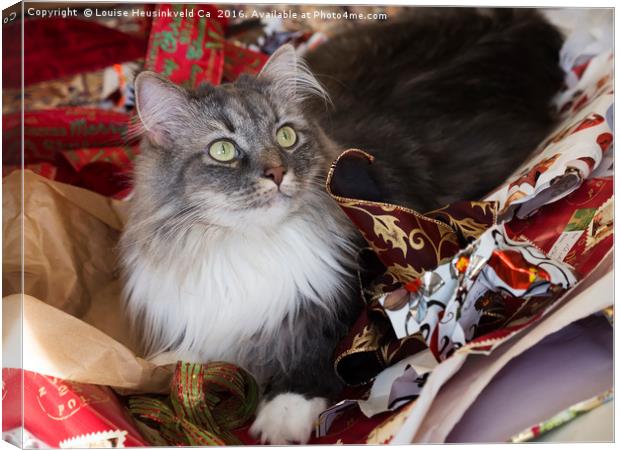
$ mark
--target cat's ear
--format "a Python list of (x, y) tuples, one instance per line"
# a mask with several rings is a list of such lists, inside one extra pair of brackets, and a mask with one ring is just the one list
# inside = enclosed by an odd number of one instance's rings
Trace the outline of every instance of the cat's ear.
[(162, 76), (150, 71), (143, 71), (135, 79), (136, 108), (144, 130), (154, 142), (162, 144), (166, 138), (175, 127), (183, 126), (187, 121), (187, 112), (188, 108), (187, 95), (185, 91)]
[(289, 44), (285, 44), (276, 50), (266, 63), (259, 74), (257, 78), (266, 80), (272, 83), (274, 89), (284, 96), (300, 100), (313, 96), (318, 96), (328, 100), (328, 96), (325, 90), (306, 65), (304, 61), (298, 57), (293, 46)]

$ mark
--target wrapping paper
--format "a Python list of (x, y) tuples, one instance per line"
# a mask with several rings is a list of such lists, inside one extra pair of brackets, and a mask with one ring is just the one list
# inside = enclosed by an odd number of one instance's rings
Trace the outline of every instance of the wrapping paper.
[[(502, 368), (510, 361), (534, 346), (548, 336), (576, 321), (594, 314), (613, 303), (613, 298), (609, 295), (614, 275), (612, 269), (613, 257), (608, 256), (596, 267), (590, 275), (559, 299), (541, 320), (532, 324), (526, 334), (522, 333), (510, 336), (492, 353), (482, 355), (468, 347), (460, 348), (454, 355), (437, 366), (431, 373), (413, 408), (404, 414), (402, 427), (394, 433), (390, 443), (397, 444), (405, 444), (413, 442), (443, 442), (448, 434), (463, 416), (469, 407)], [(507, 440), (511, 436), (507, 436), (502, 440)]]
[[(576, 403), (610, 389), (613, 384), (613, 362), (612, 329), (601, 316), (592, 315), (569, 325), (547, 337), (506, 364), (492, 379), (467, 409), (456, 425), (445, 438), (445, 442), (504, 442), (510, 440), (526, 428), (530, 432), (533, 424), (547, 421), (561, 411)], [(458, 386), (451, 381), (444, 387), (452, 396)], [(431, 439), (438, 439), (442, 434), (430, 432), (427, 436)], [(440, 393), (437, 401), (443, 403), (446, 398)], [(462, 370), (469, 374), (469, 367), (467, 363)], [(520, 439), (529, 439), (526, 435)]]
[(162, 4), (156, 6), (156, 11), (162, 14), (153, 20), (145, 64), (146, 68), (162, 74), (175, 83), (184, 84), (188, 87), (195, 87), (204, 82), (216, 85), (221, 82), (223, 74), (224, 55), (223, 42), (224, 38), (223, 27), (226, 23), (217, 19), (217, 9), (210, 5), (196, 6), (190, 9), (197, 15), (202, 14), (204, 18), (197, 20), (193, 18), (178, 17), (167, 17), (167, 12), (172, 11), (180, 12), (187, 9), (189, 5), (179, 4)]
[[(24, 71), (24, 82), (26, 86), (30, 84), (103, 68), (112, 64), (126, 62), (143, 56), (146, 48), (146, 40), (106, 27), (94, 21), (89, 21), (73, 18), (48, 17), (43, 19), (31, 19), (24, 21), (24, 47), (22, 56), (21, 48), (8, 46), (3, 54), (5, 65), (3, 71), (4, 86), (18, 89), (21, 85), (21, 73), (13, 68), (21, 66), (23, 57)], [(16, 21), (7, 24), (7, 27), (21, 28), (22, 21)]]
[[(547, 230), (546, 238), (551, 244), (556, 241), (576, 210), (583, 206), (592, 206), (603, 205), (610, 201), (612, 192), (610, 188), (612, 184), (612, 179), (595, 179), (588, 181), (580, 188), (554, 205), (548, 205), (539, 211), (539, 215), (526, 221), (518, 222), (521, 232), (525, 232), (529, 226), (536, 227), (536, 231), (532, 230), (532, 237), (542, 230)], [(526, 320), (520, 320), (518, 324), (495, 331), (482, 336), (463, 346), (450, 358), (446, 360), (444, 364), (437, 367), (438, 375), (447, 379), (459, 369), (464, 361), (454, 355), (482, 353), (486, 354), (509, 341), (512, 337), (535, 325), (547, 313), (553, 310), (555, 305), (551, 302), (561, 292), (556, 292), (553, 297), (545, 299), (542, 310), (531, 310), (523, 316)], [(596, 244), (599, 249), (592, 248), (586, 251), (573, 252), (573, 263), (583, 269), (579, 274), (580, 278), (588, 276), (612, 248), (611, 237), (607, 236)], [(426, 392), (426, 399), (414, 401), (406, 411), (399, 411), (388, 418), (387, 423), (405, 423), (407, 415), (412, 414), (420, 420), (436, 392), (437, 386), (432, 386)], [(529, 242), (523, 233), (517, 234), (507, 228), (512, 224), (507, 224), (502, 230), (504, 235), (509, 234), (517, 241), (544, 257), (537, 247)], [(404, 392), (415, 398), (424, 392), (425, 387), (420, 390), (418, 385), (415, 389)], [(396, 429), (393, 433), (386, 432), (387, 441), (391, 441), (392, 437), (399, 435)], [(577, 280), (573, 277), (571, 282), (568, 278), (564, 280), (564, 286), (569, 287)], [(557, 208), (564, 208), (568, 209), (562, 214), (557, 214)], [(565, 263), (558, 263), (566, 272), (567, 267)], [(596, 300), (610, 301), (603, 296)], [(603, 252), (594, 257), (593, 252)], [(424, 382), (424, 386), (428, 385), (428, 377)], [(401, 439), (401, 444), (409, 441)], [(586, 239), (585, 233), (580, 239)], [(354, 407), (355, 402), (348, 402)], [(413, 283), (409, 282), (409, 290)], [(419, 407), (422, 411), (418, 415)], [(490, 229), (487, 233), (494, 231)], [(557, 265), (558, 261), (553, 262)]]
[(436, 367), (437, 363), (429, 350), (408, 357), (385, 369), (376, 377), (370, 390), (357, 399), (345, 399), (331, 406), (320, 414), (316, 430), (316, 437), (321, 438), (328, 435), (333, 435), (333, 425), (342, 421), (352, 411), (360, 411), (367, 419), (378, 415), (387, 416), (383, 413), (396, 410), (418, 396), (429, 373)]
[(77, 150), (65, 150), (61, 152), (62, 157), (67, 161), (76, 172), (81, 171), (88, 164), (98, 161), (103, 161), (112, 163), (120, 167), (124, 167), (126, 170), (131, 171), (133, 160), (139, 151), (137, 147), (126, 146), (124, 147), (111, 147), (89, 148)]
[(592, 398), (591, 398), (578, 403), (570, 407), (547, 420), (531, 427), (514, 436), (509, 440), (514, 443), (518, 443), (530, 441), (567, 423), (581, 415), (586, 413), (613, 400), (614, 398), (613, 390), (609, 390)]
[(133, 82), (133, 74), (138, 72), (143, 65), (143, 59), (120, 64), (114, 64), (101, 70), (84, 72), (74, 75), (37, 83), (28, 86), (23, 89), (4, 89), (3, 94), (3, 114), (18, 113), (22, 108), (26, 111), (30, 111), (66, 107), (90, 107), (97, 106), (103, 109), (111, 109), (119, 111), (127, 111), (133, 107), (133, 92), (129, 88), (129, 81)]
[[(480, 335), (468, 343), (464, 331), (468, 327), (456, 326), (468, 320), (468, 315), (460, 313), (459, 309), (467, 309), (467, 303), (462, 304), (456, 301), (451, 304), (457, 308), (451, 317), (460, 316), (458, 320), (447, 320), (443, 318), (438, 329), (460, 330), (460, 334), (452, 335), (442, 350), (450, 349), (458, 354), (462, 352), (487, 354), (499, 348), (515, 336), (532, 326), (554, 308), (553, 300), (566, 288), (570, 287), (579, 279), (586, 279), (600, 263), (611, 252), (613, 235), (606, 234), (589, 248), (576, 244), (566, 255), (563, 263), (558, 259), (551, 262), (540, 249), (547, 251), (559, 240), (568, 224), (575, 215), (580, 216), (579, 211), (585, 207), (590, 213), (574, 242), (583, 243), (589, 238), (588, 230), (594, 221), (595, 212), (609, 204), (612, 199), (612, 178), (588, 180), (576, 191), (557, 202), (543, 207), (535, 217), (522, 221), (515, 220), (505, 225), (493, 227), (483, 234), (474, 244), (481, 245), (482, 241), (500, 228), (502, 237), (512, 236), (505, 241), (515, 244), (545, 260), (555, 269), (560, 269), (558, 283), (565, 286), (546, 297), (532, 298), (521, 307), (518, 302), (507, 308), (505, 302), (493, 311), (493, 303), (488, 304), (492, 320), (484, 324), (478, 323), (487, 326), (486, 332), (479, 326)], [(434, 272), (426, 272), (420, 283), (410, 282), (393, 293), (403, 292), (415, 300), (420, 293), (407, 291), (423, 290), (425, 283), (430, 288), (435, 281), (431, 276)], [(438, 345), (442, 335), (440, 331), (434, 334), (426, 334), (427, 342), (431, 350), (442, 360), (442, 354)], [(450, 267), (454, 268), (453, 273), (458, 271), (457, 267), (460, 259), (458, 255), (451, 262), (442, 266), (448, 271), (442, 275), (449, 280)], [(454, 355), (446, 361), (447, 366), (435, 369), (441, 373), (451, 369), (455, 371), (459, 368), (458, 361), (450, 363)], [(418, 385), (404, 391), (404, 396), (409, 395), (416, 399), (425, 388), (421, 392)], [(433, 292), (432, 296), (434, 301), (441, 297), (441, 289), (455, 289), (446, 283), (440, 289)], [(542, 273), (533, 274), (527, 270), (524, 281), (528, 282), (532, 274), (535, 281)], [(495, 281), (482, 287), (486, 289), (502, 286)], [(494, 317), (499, 311), (501, 322), (497, 323)], [(411, 320), (418, 305), (413, 305)], [(477, 267), (472, 263), (464, 269)], [(411, 310), (407, 306), (405, 315)], [(428, 379), (424, 379), (424, 385), (427, 385)], [(386, 311), (389, 317), (392, 311)], [(442, 336), (449, 337), (446, 332)], [(511, 321), (514, 325), (507, 326)], [(427, 311), (428, 316), (433, 316)], [(384, 294), (383, 299), (388, 297)], [(471, 313), (469, 319), (471, 324)]]
[(413, 334), (401, 339), (396, 338), (384, 309), (378, 301), (379, 297), (420, 276), (426, 270), (431, 270), (452, 258), (461, 248), (462, 243), (474, 240), (496, 222), (496, 205), (492, 202), (461, 202), (424, 214), (400, 206), (350, 197), (348, 193), (350, 189), (343, 180), (356, 179), (356, 186), (372, 186), (368, 179), (368, 167), (372, 162), (372, 156), (359, 150), (351, 149), (343, 153), (333, 164), (327, 179), (327, 190), (362, 233), (370, 247), (387, 270), (367, 287), (368, 306), (353, 326), (348, 336), (341, 342), (336, 351), (335, 369), (341, 378), (351, 385), (366, 383), (386, 367), (428, 347), (421, 333)]
[(161, 17), (154, 19), (151, 29), (145, 67), (162, 74), (175, 82), (191, 88), (196, 87), (203, 83), (217, 85), (224, 81), (233, 82), (243, 73), (257, 74), (268, 59), (266, 54), (252, 50), (234, 40), (224, 38), (228, 25), (228, 20), (220, 15), (215, 7), (210, 5), (163, 4), (157, 6), (157, 12), (176, 11), (191, 11), (195, 17), (179, 17), (175, 18)]
[[(169, 367), (159, 367), (139, 357), (131, 350), (99, 329), (27, 295), (23, 296), (23, 305), (19, 295), (12, 295), (3, 298), (3, 338), (6, 344), (4, 353), (12, 368), (17, 368), (22, 363), (25, 370), (42, 374), (73, 382), (111, 386), (124, 393), (135, 392), (168, 392), (173, 369)], [(23, 306), (23, 335), (20, 340), (20, 313)], [(13, 353), (19, 350), (20, 342), (24, 349), (23, 360)], [(110, 316), (100, 319), (102, 329), (110, 319)]]
[[(46, 162), (41, 163), (24, 164), (24, 169), (49, 179), (54, 179), (58, 173), (58, 169), (56, 165)], [(17, 170), (21, 170), (21, 166), (17, 164), (13, 165), (2, 165), (2, 176), (4, 177)]]
[(580, 83), (564, 95), (571, 98), (560, 103), (559, 108), (564, 114), (565, 119), (513, 177), (487, 197), (486, 200), (498, 201), (501, 220), (508, 220), (515, 217), (522, 219), (531, 215), (544, 205), (553, 202), (575, 190), (599, 165), (606, 155), (613, 141), (613, 56), (609, 51), (592, 58), (583, 71)]
[[(438, 361), (444, 359), (473, 339), (476, 334), (481, 335), (480, 330), (506, 327), (517, 320), (530, 317), (576, 283), (576, 279), (569, 266), (552, 260), (534, 246), (520, 243), (508, 239), (502, 226), (494, 226), (485, 232), (478, 240), (456, 255), (451, 261), (425, 273), (414, 286), (407, 285), (408, 292), (395, 291), (380, 298), (379, 303), (384, 307), (398, 339), (420, 332)], [(486, 317), (486, 323), (481, 322)]]
[(613, 246), (613, 178), (594, 178), (585, 181), (579, 189), (568, 196), (552, 204), (542, 207), (536, 215), (526, 220), (514, 220), (505, 225), (506, 233), (513, 239), (530, 242), (554, 259), (571, 265), (580, 276), (589, 273), (592, 269)]
[[(537, 255), (522, 263), (526, 282), (540, 289), (544, 276), (551, 280), (541, 265), (553, 266), (558, 274), (545, 290), (528, 294), (522, 302), (517, 298), (525, 292), (517, 288), (520, 281), (509, 279), (520, 270), (516, 266), (507, 271), (503, 262), (504, 280), (514, 284), (511, 293), (505, 289), (509, 286), (497, 276), (497, 267), (490, 271), (484, 270), (485, 277), (493, 278), (472, 286), (454, 282), (460, 256), (456, 257), (464, 242), (476, 242), (474, 246), (480, 246), (480, 238), (495, 224), (498, 202), (462, 202), (423, 215), (398, 206), (345, 197), (347, 187), (338, 184), (340, 174), (356, 171), (360, 174), (355, 180), (363, 179), (365, 164), (372, 163), (372, 158), (358, 150), (348, 150), (335, 162), (328, 178), (328, 190), (362, 232), (370, 246), (388, 270), (368, 288), (368, 307), (358, 319), (349, 335), (338, 347), (335, 364), (336, 370), (344, 380), (351, 384), (369, 381), (384, 368), (429, 346), (440, 360), (449, 356), (454, 349), (471, 341), (470, 346), (480, 351), (490, 351), (505, 338), (519, 331), (541, 317), (542, 312), (566, 289), (570, 288), (577, 278), (586, 276), (612, 246), (612, 239), (609, 214), (611, 202), (611, 178), (591, 179), (571, 194), (565, 191), (563, 199), (543, 207), (538, 214), (527, 220), (516, 219), (500, 227), (504, 240), (510, 241), (510, 246), (500, 245), (505, 254), (521, 249), (521, 254)], [(564, 258), (546, 256), (551, 245), (562, 238), (563, 231), (574, 214), (580, 215), (584, 205), (590, 213), (583, 221), (583, 227), (599, 230), (590, 232), (591, 238), (580, 230)], [(422, 313), (431, 299), (435, 302), (426, 321), (410, 332), (402, 331), (409, 312), (419, 293), (408, 294), (399, 286), (414, 286), (415, 279), (428, 289), (420, 298), (425, 300), (415, 307), (415, 314)], [(448, 309), (446, 304), (458, 285), (472, 291), (467, 305), (463, 306), (461, 296), (455, 297)], [(487, 261), (496, 266), (504, 260), (496, 253), (491, 260), (488, 253), (474, 255), (480, 265)], [(401, 315), (395, 328), (386, 319)], [(387, 292), (392, 292), (389, 308), (384, 308)], [(537, 236), (543, 236), (550, 245), (541, 249), (542, 240)], [(454, 318), (461, 314), (458, 327)], [(441, 265), (453, 258), (452, 265)], [(445, 325), (434, 327), (441, 320)], [(441, 273), (433, 272), (439, 265)], [(485, 244), (489, 250), (494, 244)]]
[(7, 431), (3, 431), (2, 435), (2, 439), (10, 444), (23, 448), (45, 448), (50, 446), (46, 443), (35, 437), (29, 432), (20, 427)]
[[(127, 113), (94, 108), (68, 107), (24, 112), (24, 157), (25, 167), (43, 176), (77, 186), (83, 187), (102, 194), (122, 198), (128, 194), (131, 188), (132, 162), (138, 151), (138, 145), (135, 139), (129, 139), (128, 132), (132, 119)], [(21, 113), (12, 113), (3, 115), (3, 176), (21, 168), (21, 143), (20, 139), (21, 125)]]
[(23, 391), (23, 425), (33, 437), (49, 446), (65, 448), (114, 447), (126, 447), (147, 446), (146, 442), (122, 405), (110, 388), (96, 385), (70, 382), (20, 369), (3, 369), (2, 375), (3, 383), (3, 430), (11, 430), (21, 425), (21, 415), (8, 413), (21, 405), (21, 396)]
[[(27, 212), (24, 224), (24, 257), (27, 264), (24, 281), (23, 316), (24, 369), (71, 381), (105, 385), (132, 391), (167, 392), (173, 368), (159, 367), (136, 356), (135, 348), (128, 335), (129, 325), (121, 312), (120, 290), (115, 249), (125, 215), (124, 204), (89, 191), (48, 180), (25, 170), (24, 175), (24, 205)], [(21, 281), (20, 172), (15, 172), (3, 180), (3, 336), (8, 342), (12, 335), (20, 336), (20, 285)]]
[[(80, 108), (76, 107), (24, 112), (24, 155), (25, 161), (31, 163), (45, 161), (54, 162), (58, 151), (66, 150), (107, 146), (116, 146), (125, 144), (129, 125), (131, 120), (128, 114), (93, 108)], [(3, 164), (20, 164), (21, 152), (20, 132), (21, 122), (20, 113), (3, 116)]]
[(577, 442), (610, 443), (614, 441), (614, 415), (615, 403), (613, 399), (588, 411), (575, 417), (571, 420), (536, 437), (533, 441), (541, 443), (568, 443)]
[(227, 40), (223, 44), (224, 55), (223, 78), (226, 81), (235, 81), (241, 74), (246, 73), (253, 75), (258, 74), (269, 58), (266, 54), (254, 51)]
[[(93, 71), (42, 82), (31, 85), (25, 88), (5, 89), (3, 93), (3, 114), (15, 113), (21, 110), (22, 106), (25, 111), (71, 106), (80, 106), (97, 103), (100, 99), (100, 94), (103, 83), (103, 71)], [(24, 100), (22, 105), (22, 92)]]
[(360, 198), (354, 198), (348, 193), (352, 187), (344, 184), (354, 173), (356, 185), (373, 186), (368, 170), (374, 158), (361, 150), (351, 149), (342, 153), (333, 164), (329, 172), (326, 183), (328, 191), (363, 234), (369, 245), (388, 270), (388, 274), (394, 283), (406, 282), (418, 277), (427, 270), (433, 269), (450, 258), (460, 250), (462, 241), (468, 242), (476, 238), (496, 221), (496, 205), (492, 202), (464, 201), (433, 211), (422, 214), (404, 207)]

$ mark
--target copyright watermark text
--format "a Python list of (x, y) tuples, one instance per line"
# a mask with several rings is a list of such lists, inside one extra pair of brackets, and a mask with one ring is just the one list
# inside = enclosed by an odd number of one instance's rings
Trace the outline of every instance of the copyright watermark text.
[(28, 8), (26, 12), (28, 16), (40, 18), (54, 18), (81, 17), (92, 18), (129, 17), (146, 17), (193, 18), (260, 19), (266, 20), (273, 19), (285, 19), (302, 20), (306, 19), (333, 20), (353, 20), (357, 21), (374, 20), (388, 20), (387, 14), (380, 12), (361, 12), (335, 11), (320, 9), (305, 11), (299, 11), (287, 9), (276, 9), (268, 10), (256, 9), (249, 7), (235, 9), (231, 8), (209, 10), (201, 8), (177, 8), (152, 10), (140, 8), (88, 8), (82, 9), (66, 7), (62, 8)]
[(79, 13), (79, 9), (66, 7), (66, 8), (40, 9), (31, 7), (26, 10), (28, 16), (43, 18), (62, 17), (60, 18), (74, 17), (78, 17)]

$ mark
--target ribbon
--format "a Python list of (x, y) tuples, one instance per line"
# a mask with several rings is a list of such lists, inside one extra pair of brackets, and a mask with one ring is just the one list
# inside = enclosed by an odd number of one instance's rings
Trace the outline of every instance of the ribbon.
[[(242, 443), (231, 431), (244, 425), (253, 415), (256, 409), (258, 400), (258, 387), (252, 376), (244, 370), (229, 363), (217, 362), (201, 364), (178, 362), (173, 379), (169, 398), (165, 399), (149, 396), (134, 396), (129, 399), (129, 410), (136, 419), (143, 421), (148, 428), (147, 435), (154, 445), (179, 445), (204, 446), (238, 445)], [(155, 431), (150, 425), (155, 425)]]

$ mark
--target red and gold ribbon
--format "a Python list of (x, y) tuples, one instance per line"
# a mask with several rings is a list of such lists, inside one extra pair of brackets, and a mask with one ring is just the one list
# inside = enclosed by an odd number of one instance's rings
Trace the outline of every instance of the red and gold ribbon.
[(144, 396), (135, 396), (129, 399), (129, 410), (134, 416), (149, 426), (148, 436), (154, 445), (189, 445), (193, 446), (236, 445), (242, 444), (231, 431), (244, 425), (254, 414), (258, 400), (258, 387), (252, 376), (242, 369), (229, 363), (217, 362), (205, 364), (197, 364), (178, 362), (172, 383), (170, 397), (166, 399)]

